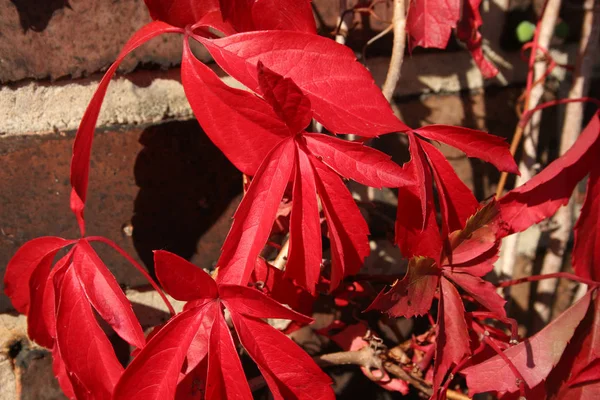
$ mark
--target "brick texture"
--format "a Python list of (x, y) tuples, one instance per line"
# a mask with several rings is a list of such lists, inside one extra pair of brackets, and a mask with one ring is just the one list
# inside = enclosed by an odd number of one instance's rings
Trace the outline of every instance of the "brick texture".
[[(104, 69), (113, 62), (123, 45), (132, 34), (143, 25), (151, 21), (143, 0), (114, 1), (110, 0), (45, 0), (41, 2), (36, 0), (0, 0), (0, 78), (0, 82), (18, 81), (29, 78), (39, 79), (46, 78), (56, 79), (64, 77), (76, 78)], [(132, 71), (139, 63), (149, 63), (163, 67), (168, 67), (180, 62), (182, 48), (180, 35), (164, 35), (149, 42), (124, 61), (121, 68), (122, 72)], [(208, 59), (207, 52), (198, 45), (198, 54), (204, 61)]]
[[(216, 261), (223, 241), (229, 229), (230, 218), (238, 202), (241, 189), (241, 175), (214, 146), (194, 121), (166, 123), (142, 128), (117, 131), (112, 130), (97, 132), (93, 146), (89, 192), (86, 214), (88, 235), (100, 235), (114, 240), (129, 253), (152, 269), (152, 249), (168, 249), (206, 268), (211, 268)], [(73, 135), (54, 135), (11, 137), (0, 140), (0, 180), (2, 187), (0, 198), (0, 275), (4, 275), (6, 264), (19, 247), (27, 241), (40, 236), (58, 236), (75, 239), (78, 235), (75, 219), (69, 209), (69, 167)], [(93, 245), (123, 286), (138, 286), (146, 283), (142, 276), (114, 252), (103, 245)], [(0, 313), (11, 308), (8, 298), (0, 294)]]

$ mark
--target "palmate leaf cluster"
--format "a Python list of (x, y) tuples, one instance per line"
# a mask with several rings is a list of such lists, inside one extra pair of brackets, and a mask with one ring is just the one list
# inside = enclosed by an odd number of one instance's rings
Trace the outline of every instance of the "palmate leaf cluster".
[[(30, 338), (53, 352), (55, 374), (66, 396), (79, 399), (215, 399), (252, 398), (251, 387), (245, 379), (238, 348), (242, 348), (254, 360), (275, 399), (334, 399), (330, 379), (306, 352), (285, 335), (265, 322), (266, 318), (290, 319), (301, 325), (312, 321), (298, 311), (308, 312), (319, 292), (339, 290), (346, 303), (352, 286), (344, 279), (358, 273), (369, 251), (368, 227), (343, 179), (350, 179), (367, 186), (399, 190), (395, 242), (410, 263), (405, 277), (371, 298), (369, 309), (407, 318), (428, 314), (437, 303), (437, 320), (426, 345), (435, 353), (432, 367), (425, 365), (432, 387), (432, 398), (442, 398), (457, 373), (464, 375), (469, 393), (492, 392), (505, 399), (523, 391), (534, 398), (591, 398), (600, 395), (600, 303), (595, 284), (600, 278), (600, 162), (600, 119), (596, 113), (572, 149), (523, 186), (494, 201), (480, 204), (432, 142), (443, 142), (509, 173), (519, 173), (505, 141), (490, 134), (460, 127), (435, 125), (412, 129), (396, 117), (367, 70), (357, 62), (351, 50), (317, 34), (309, 0), (145, 0), (153, 21), (134, 34), (103, 78), (84, 115), (75, 140), (71, 168), (71, 208), (80, 226), (81, 238), (70, 240), (48, 236), (27, 242), (10, 261), (3, 282), (16, 310), (28, 316)], [(163, 290), (187, 306), (146, 337), (126, 296), (89, 243), (102, 241), (121, 251), (108, 239), (86, 236), (84, 215), (94, 127), (110, 80), (126, 55), (152, 38), (165, 34), (180, 35), (183, 49), (181, 78), (189, 103), (206, 134), (239, 170), (253, 178), (237, 211), (213, 276), (167, 251), (155, 251), (156, 274)], [(509, 323), (503, 299), (485, 278), (498, 257), (501, 239), (546, 219), (567, 202), (576, 184), (589, 173), (587, 198), (576, 227), (573, 260), (576, 273), (591, 283), (586, 295), (538, 334), (521, 342), (489, 322)], [(411, 46), (445, 47), (452, 29), (464, 40), (485, 77), (497, 72), (481, 51), (479, 1), (417, 1), (408, 14), (407, 27)], [(261, 258), (286, 191), (292, 191), (287, 264), (283, 273)], [(386, 134), (407, 135), (411, 160), (400, 167), (388, 155), (357, 142), (340, 139), (336, 134), (352, 134), (364, 139)], [(135, 349), (133, 361), (124, 369), (97, 320), (96, 313)], [(203, 44), (220, 67), (249, 90), (231, 88), (190, 52), (191, 40)], [(364, 334), (362, 327), (350, 326), (345, 335), (332, 333), (332, 339), (354, 351), (366, 343), (346, 339)], [(323, 237), (329, 240), (330, 268), (323, 270)], [(333, 134), (309, 131), (313, 118)], [(390, 390), (406, 390), (406, 383), (380, 383)], [(55, 257), (63, 247), (70, 250), (56, 262)], [(439, 224), (436, 215), (436, 202), (441, 216)]]

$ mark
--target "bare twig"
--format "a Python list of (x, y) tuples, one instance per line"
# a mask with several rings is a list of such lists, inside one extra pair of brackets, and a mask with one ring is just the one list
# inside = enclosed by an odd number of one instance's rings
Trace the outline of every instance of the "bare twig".
[(376, 35), (369, 39), (363, 47), (361, 52), (362, 56), (362, 62), (366, 64), (366, 54), (367, 48), (375, 42), (383, 37), (389, 33), (393, 31), (393, 25), (390, 24), (390, 25)]
[(366, 346), (361, 349), (356, 351), (347, 351), (325, 354), (315, 357), (314, 359), (317, 364), (322, 367), (326, 367), (336, 365), (355, 365), (370, 369), (382, 369), (382, 360), (377, 356), (377, 351), (370, 346)]
[[(535, 174), (534, 165), (537, 161), (537, 146), (539, 139), (539, 127), (541, 119), (541, 112), (537, 112), (532, 117), (524, 132), (523, 155), (519, 168), (521, 175), (517, 180), (517, 186), (524, 184)], [(555, 27), (560, 9), (561, 0), (547, 0), (547, 2), (539, 28), (539, 37), (537, 43), (538, 48), (548, 49)], [(528, 109), (535, 107), (540, 101), (544, 92), (544, 82), (540, 79), (546, 74), (547, 64), (545, 60), (537, 60), (533, 66), (534, 72), (533, 81), (540, 83), (530, 88), (529, 100), (527, 105)], [(537, 48), (532, 48), (533, 53), (539, 52)]]
[(288, 252), (289, 248), (289, 237), (288, 237), (283, 244), (277, 256), (273, 262), (272, 265), (278, 269), (283, 270), (287, 261)]
[(403, 62), (406, 39), (406, 4), (405, 0), (394, 0), (393, 24), (394, 36), (392, 52), (390, 63), (386, 78), (382, 88), (382, 92), (387, 100), (391, 101), (392, 98), (401, 74), (401, 67)]
[(348, 4), (347, 0), (339, 0), (339, 15), (338, 20), (336, 24), (337, 26), (335, 40), (337, 43), (344, 44), (346, 43), (346, 38), (354, 17), (354, 13), (348, 8)]
[[(544, 80), (540, 78), (546, 75), (547, 64), (545, 60), (537, 60), (538, 52), (543, 53), (549, 46), (558, 16), (561, 0), (547, 0), (547, 3), (535, 34), (534, 43), (531, 52), (529, 64), (533, 69), (533, 75), (528, 76), (528, 83), (525, 95), (525, 99), (524, 112), (534, 108), (539, 102), (543, 94), (544, 88)], [(532, 171), (532, 167), (536, 161), (537, 146), (541, 113), (537, 112), (532, 117), (528, 125), (525, 129), (519, 123), (512, 138), (511, 149), (511, 154), (515, 154), (519, 146), (522, 137), (525, 136), (523, 147), (524, 147), (524, 154), (518, 169), (522, 175), (517, 180), (516, 186), (520, 186), (530, 179)], [(497, 189), (496, 197), (500, 197), (506, 182), (507, 173), (502, 173)]]
[(390, 374), (398, 378), (407, 382), (420, 391), (430, 396), (433, 392), (432, 388), (424, 381), (421, 379), (413, 376), (406, 371), (400, 366), (394, 363), (390, 362), (385, 362), (384, 367)]
[[(366, 346), (357, 351), (340, 352), (321, 355), (314, 358), (315, 362), (322, 367), (337, 365), (356, 365), (364, 368), (369, 371), (372, 369), (384, 369), (390, 374), (400, 379), (405, 381), (420, 391), (428, 395), (432, 395), (432, 388), (426, 381), (417, 376), (406, 371), (400, 366), (394, 362), (388, 361), (383, 362), (381, 357), (388, 358), (392, 352), (401, 352), (402, 354), (395, 354), (401, 358), (404, 353), (399, 347), (395, 347), (390, 350), (387, 355), (378, 355), (379, 351), (371, 346)], [(470, 400), (470, 398), (456, 391), (447, 390), (447, 398), (453, 400)]]
[[(574, 99), (584, 97), (589, 93), (590, 79), (598, 45), (600, 29), (600, 22), (599, 13), (593, 11), (594, 3), (599, 3), (599, 0), (586, 0), (584, 4), (585, 11), (583, 16), (581, 36), (572, 85), (567, 98)], [(573, 225), (574, 215), (574, 205), (572, 199), (567, 206), (559, 208), (553, 219), (558, 227), (550, 233), (549, 247), (546, 252), (540, 274), (550, 274), (559, 272), (562, 268), (564, 255)], [(575, 142), (581, 130), (583, 117), (583, 103), (567, 103), (560, 144), (560, 155), (564, 154)], [(548, 280), (539, 283), (537, 290), (537, 299), (551, 298), (557, 287), (557, 280)], [(541, 318), (535, 320), (542, 324), (547, 323), (551, 317), (551, 309), (545, 302), (533, 304)], [(534, 326), (534, 329), (538, 329), (542, 326)]]
[[(528, 111), (537, 106), (544, 92), (544, 78), (546, 74), (547, 64), (545, 60), (536, 60), (539, 49), (548, 49), (560, 8), (561, 0), (547, 0), (543, 15), (537, 27), (529, 63), (529, 69), (533, 68), (533, 74), (529, 73), (525, 99), (524, 112)], [(535, 165), (537, 161), (537, 146), (539, 134), (539, 125), (541, 118), (541, 112), (536, 112), (531, 118), (529, 124), (524, 128), (518, 123), (511, 145), (511, 154), (515, 154), (522, 135), (524, 136), (523, 151), (523, 157), (519, 164), (520, 175), (516, 181), (515, 187), (523, 185), (535, 174)], [(518, 243), (519, 233), (506, 237), (503, 243), (504, 250), (502, 260), (497, 266), (496, 271), (502, 277), (513, 277), (518, 251)], [(497, 197), (501, 196), (506, 180), (506, 174), (502, 173), (497, 190)]]

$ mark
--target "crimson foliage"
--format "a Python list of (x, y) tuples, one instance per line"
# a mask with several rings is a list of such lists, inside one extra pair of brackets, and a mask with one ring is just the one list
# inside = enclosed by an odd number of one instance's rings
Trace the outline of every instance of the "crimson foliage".
[[(84, 115), (75, 139), (71, 169), (71, 207), (81, 229), (80, 239), (45, 237), (26, 242), (10, 261), (4, 278), (5, 290), (16, 310), (28, 316), (30, 338), (53, 351), (55, 373), (67, 397), (82, 399), (252, 398), (252, 389), (245, 379), (237, 344), (253, 359), (275, 399), (333, 399), (330, 379), (298, 345), (266, 322), (266, 318), (292, 319), (298, 327), (312, 320), (297, 311), (310, 312), (316, 294), (329, 289), (340, 308), (365, 297), (372, 303), (367, 309), (383, 311), (394, 317), (428, 315), (437, 300), (436, 327), (413, 343), (431, 356), (415, 361), (432, 381), (432, 398), (441, 398), (458, 372), (465, 376), (469, 393), (494, 392), (505, 399), (517, 392), (568, 399), (600, 396), (600, 304), (595, 281), (600, 280), (600, 198), (599, 165), (594, 158), (600, 153), (600, 117), (596, 113), (572, 149), (523, 186), (494, 201), (480, 205), (432, 141), (445, 143), (508, 172), (519, 173), (505, 141), (491, 134), (459, 127), (435, 125), (412, 129), (397, 119), (367, 70), (357, 62), (351, 50), (317, 34), (309, 0), (145, 0), (154, 21), (134, 34), (103, 78)], [(109, 239), (85, 236), (85, 206), (94, 127), (111, 78), (128, 52), (161, 34), (177, 34), (183, 36), (182, 81), (189, 103), (207, 135), (240, 171), (253, 177), (225, 241), (214, 277), (167, 251), (155, 251), (156, 276), (165, 292), (186, 303), (184, 309), (146, 337), (125, 295), (89, 242), (105, 242), (122, 253)], [(588, 294), (539, 333), (516, 344), (516, 331), (509, 336), (490, 321), (512, 324), (494, 285), (484, 279), (498, 257), (501, 239), (553, 215), (560, 206), (566, 204), (577, 182), (590, 173), (586, 202), (575, 230), (573, 261), (576, 274), (590, 282)], [(395, 241), (409, 261), (407, 274), (376, 296), (359, 283), (343, 280), (358, 273), (369, 250), (368, 227), (343, 178), (376, 188), (387, 187), (399, 190)], [(413, 45), (444, 48), (454, 27), (486, 77), (495, 75), (495, 68), (484, 59), (481, 48), (479, 0), (418, 0), (409, 10), (407, 28)], [(286, 192), (292, 192), (286, 272), (276, 269), (261, 258)], [(352, 134), (367, 138), (398, 132), (407, 136), (411, 161), (400, 167), (385, 154), (355, 141), (342, 140), (335, 134)], [(321, 330), (347, 351), (365, 348), (365, 326), (340, 324)], [(229, 87), (191, 53), (189, 42), (193, 40), (205, 46), (219, 66), (249, 90)], [(124, 369), (96, 318), (96, 314), (136, 350), (134, 360)], [(377, 381), (387, 390), (408, 391), (407, 382), (394, 379)], [(323, 271), (323, 231), (329, 236), (331, 269)], [(335, 135), (309, 132), (313, 118)], [(58, 252), (69, 247), (65, 254), (55, 262)], [(436, 218), (436, 201), (441, 215), (439, 225)]]

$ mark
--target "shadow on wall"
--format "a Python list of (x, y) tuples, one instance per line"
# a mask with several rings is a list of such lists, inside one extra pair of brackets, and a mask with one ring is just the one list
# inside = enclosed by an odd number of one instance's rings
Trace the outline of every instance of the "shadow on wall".
[(37, 0), (11, 0), (17, 9), (19, 16), (21, 26), (25, 34), (30, 29), (36, 32), (41, 32), (45, 30), (55, 11), (65, 8), (71, 9), (71, 7), (68, 0), (45, 0), (41, 1)]
[[(133, 242), (140, 258), (154, 275), (153, 250), (162, 249), (173, 252), (187, 259), (194, 255), (199, 238), (211, 228), (228, 207), (231, 202), (242, 190), (241, 175), (204, 134), (195, 120), (185, 122), (172, 122), (150, 127), (143, 131), (139, 140), (143, 147), (136, 159), (134, 169), (136, 183), (140, 188), (135, 200), (132, 222), (133, 228)], [(215, 242), (214, 254), (218, 255), (222, 243)]]

